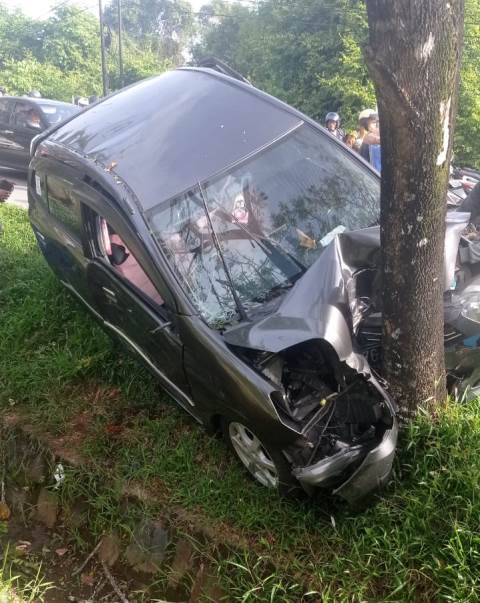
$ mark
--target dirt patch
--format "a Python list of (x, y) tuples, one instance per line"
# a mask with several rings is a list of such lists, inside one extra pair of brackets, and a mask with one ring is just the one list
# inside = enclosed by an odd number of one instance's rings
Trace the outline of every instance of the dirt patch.
[[(236, 530), (224, 522), (214, 520), (202, 513), (201, 509), (189, 510), (171, 503), (171, 495), (169, 489), (159, 478), (150, 480), (148, 485), (138, 483), (132, 480), (122, 486), (122, 494), (125, 499), (132, 498), (146, 504), (162, 508), (164, 512), (179, 529), (194, 534), (195, 538), (206, 539), (218, 546), (227, 546), (237, 549), (248, 549), (252, 544), (240, 530)], [(67, 463), (74, 467), (88, 467), (89, 461), (78, 452), (78, 441), (81, 435), (74, 435), (55, 437), (45, 432), (37, 425), (32, 425), (18, 412), (3, 413), (0, 418), (6, 427), (17, 431), (21, 438), (26, 437), (33, 438), (59, 462)], [(76, 418), (80, 423), (84, 420)]]
[[(52, 585), (44, 596), (47, 603), (102, 601), (120, 602), (119, 592), (124, 594), (128, 601), (158, 600), (190, 602), (227, 600), (209, 566), (210, 561), (226, 547), (246, 547), (250, 543), (240, 534), (235, 534), (224, 524), (211, 522), (200, 512), (190, 512), (169, 503), (169, 492), (162, 483), (152, 483), (149, 489), (133, 483), (122, 486), (116, 510), (120, 515), (116, 518), (118, 529), (100, 534), (94, 529), (96, 505), (102, 503), (103, 491), (95, 490), (96, 500), (78, 498), (72, 499), (65, 495), (64, 480), (70, 466), (84, 469), (88, 463), (76, 450), (72, 451), (64, 436), (55, 437), (43, 433), (37, 424), (23, 423), (20, 413), (8, 413), (0, 428), (1, 470), (6, 492), (6, 504), (12, 515), (3, 522), (5, 527), (0, 539), (4, 551), (9, 551), (9, 564), (27, 581), (31, 578), (29, 569), (41, 567), (41, 572)], [(139, 508), (155, 507), (159, 516), (149, 517), (147, 513), (132, 518), (131, 509), (135, 505)], [(78, 427), (86, 422), (82, 414), (77, 421)]]

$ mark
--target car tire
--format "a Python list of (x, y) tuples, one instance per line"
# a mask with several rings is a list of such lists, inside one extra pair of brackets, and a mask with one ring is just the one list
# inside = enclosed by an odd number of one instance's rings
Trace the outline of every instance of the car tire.
[(241, 421), (222, 419), (222, 432), (226, 442), (253, 479), (262, 486), (276, 490), (283, 495), (291, 494), (301, 489), (300, 485), (292, 474), (290, 465), (281, 450), (270, 444), (266, 444), (255, 432), (251, 427)]

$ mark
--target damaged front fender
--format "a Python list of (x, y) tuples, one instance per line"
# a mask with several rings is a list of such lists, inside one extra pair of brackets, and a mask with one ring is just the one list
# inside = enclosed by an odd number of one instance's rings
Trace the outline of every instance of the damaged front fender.
[(366, 453), (364, 447), (360, 446), (348, 447), (331, 457), (324, 458), (313, 465), (293, 470), (293, 474), (306, 489), (314, 487), (323, 487), (333, 480), (337, 480), (350, 471), (350, 476), (333, 490), (333, 494), (340, 496), (352, 504), (362, 499), (366, 496), (382, 487), (387, 481), (390, 475), (394, 459), (398, 436), (398, 421), (394, 418), (391, 428), (386, 430), (380, 443), (375, 447)]
[[(358, 500), (385, 483), (391, 470), (398, 436), (398, 427), (395, 404), (372, 370), (359, 337), (359, 330), (366, 317), (381, 316), (379, 267), (380, 263), (380, 234), (378, 226), (358, 231), (340, 233), (327, 245), (318, 259), (284, 297), (273, 312), (227, 329), (224, 333), (225, 340), (230, 345), (263, 353), (283, 355), (290, 349), (299, 350), (313, 342), (324, 342), (335, 352), (337, 373), (350, 372), (350, 379), (359, 379), (365, 383), (364, 396), (355, 396), (352, 403), (355, 408), (371, 408), (375, 405), (383, 405), (382, 418), (367, 424), (375, 426), (376, 436), (360, 443), (357, 438), (338, 437), (330, 453), (307, 458), (307, 462), (293, 462), (293, 474), (306, 490), (316, 487), (334, 488), (334, 492), (351, 502)], [(444, 275), (445, 291), (449, 290), (454, 282), (458, 249), (461, 235), (468, 223), (469, 213), (451, 213), (447, 215), (444, 255)], [(325, 437), (321, 428), (323, 419), (317, 423), (318, 431), (309, 433), (310, 445), (316, 447), (316, 437)], [(375, 345), (381, 346), (381, 320), (374, 334)]]

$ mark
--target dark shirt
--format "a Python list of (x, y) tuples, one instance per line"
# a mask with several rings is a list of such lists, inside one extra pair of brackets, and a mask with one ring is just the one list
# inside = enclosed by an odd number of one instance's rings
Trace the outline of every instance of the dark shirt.
[(345, 136), (344, 132), (342, 129), (338, 128), (336, 130), (332, 131), (327, 129), (327, 130), (329, 133), (331, 135), (343, 141)]
[(370, 162), (370, 145), (364, 142), (362, 142), (359, 153), (367, 162)]

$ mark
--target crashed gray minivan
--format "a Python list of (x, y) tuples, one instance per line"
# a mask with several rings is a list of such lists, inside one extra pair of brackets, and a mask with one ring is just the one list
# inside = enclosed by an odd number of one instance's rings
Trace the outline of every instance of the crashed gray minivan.
[[(261, 485), (284, 490), (301, 487), (310, 493), (319, 487), (354, 502), (387, 482), (397, 442), (396, 407), (381, 376), (381, 317), (378, 300), (379, 232), (379, 177), (365, 162), (308, 117), (248, 84), (210, 69), (178, 69), (141, 82), (103, 100), (33, 141), (29, 178), (29, 216), (42, 253), (65, 287), (89, 310), (102, 327), (142, 361), (177, 402), (207, 429), (221, 432), (242, 463)], [(471, 364), (478, 345), (480, 313), (476, 242), (465, 234), (470, 214), (458, 213), (448, 215), (445, 250), (446, 314), (445, 340), (451, 387), (478, 387)]]

